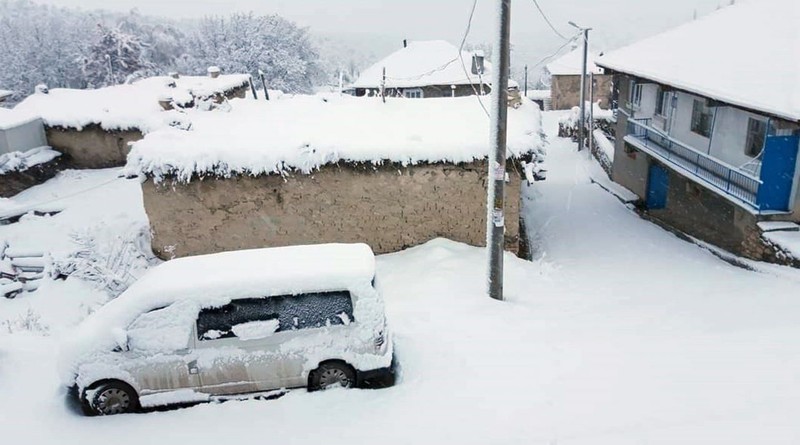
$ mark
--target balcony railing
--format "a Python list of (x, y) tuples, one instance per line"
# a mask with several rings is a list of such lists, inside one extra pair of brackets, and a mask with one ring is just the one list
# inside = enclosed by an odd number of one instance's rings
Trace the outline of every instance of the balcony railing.
[(640, 119), (628, 118), (626, 139), (631, 138), (665, 161), (677, 166), (701, 179), (722, 193), (733, 197), (745, 202), (754, 208), (759, 210), (759, 205), (757, 201), (759, 187), (763, 184), (761, 180), (745, 171), (712, 157), (670, 137), (662, 132), (650, 126), (651, 118)]

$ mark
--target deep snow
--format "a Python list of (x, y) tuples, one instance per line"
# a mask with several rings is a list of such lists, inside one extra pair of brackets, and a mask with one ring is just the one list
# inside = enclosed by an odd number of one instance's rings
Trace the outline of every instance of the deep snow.
[[(0, 332), (0, 428), (3, 438), (30, 443), (99, 443), (138, 444), (151, 441), (200, 444), (277, 441), (287, 444), (329, 443), (590, 444), (795, 444), (800, 442), (800, 299), (800, 272), (786, 268), (756, 264), (759, 273), (737, 268), (637, 217), (621, 202), (589, 180), (600, 169), (575, 151), (573, 143), (553, 137), (548, 152), (549, 177), (525, 192), (524, 209), (528, 228), (537, 242), (536, 260), (530, 263), (506, 255), (506, 302), (495, 302), (484, 295), (485, 250), (441, 239), (395, 254), (379, 256), (377, 266), (401, 368), (398, 386), (383, 390), (336, 390), (312, 394), (297, 390), (277, 400), (229, 402), (163, 412), (105, 418), (83, 418), (64, 407), (54, 365), (57, 338), (68, 335), (70, 320), (51, 325), (51, 336)], [(86, 210), (88, 219), (104, 216), (85, 207), (107, 205), (110, 215), (125, 208), (131, 221), (142, 217), (138, 183), (123, 182), (65, 204), (68, 210), (52, 218), (59, 226), (79, 218), (69, 207)], [(33, 295), (13, 302), (0, 301), (0, 320), (18, 305), (43, 299), (66, 306), (79, 304), (85, 287)], [(26, 229), (31, 245), (48, 226), (0, 226), (0, 238), (13, 229), (19, 244)], [(559, 114), (545, 114), (548, 134), (554, 135)], [(59, 230), (47, 234), (59, 245)], [(62, 182), (63, 188), (89, 185)], [(103, 179), (85, 175), (89, 183)]]

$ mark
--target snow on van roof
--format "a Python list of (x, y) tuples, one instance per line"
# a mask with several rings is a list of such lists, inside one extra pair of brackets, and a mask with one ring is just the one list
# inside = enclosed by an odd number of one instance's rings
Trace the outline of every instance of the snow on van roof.
[[(168, 128), (150, 133), (142, 140), (135, 143), (128, 157), (128, 169), (133, 172), (149, 174), (159, 180), (169, 177), (188, 182), (194, 176), (213, 175), (225, 177), (238, 174), (257, 175), (286, 172), (296, 170), (307, 174), (323, 165), (335, 163), (339, 161), (380, 163), (388, 161), (406, 165), (427, 162), (469, 162), (486, 158), (489, 152), (489, 119), (481, 108), (478, 96), (426, 99), (388, 98), (384, 104), (380, 99), (346, 96), (297, 96), (272, 101), (232, 100), (230, 112), (187, 112), (192, 124), (190, 131)], [(525, 99), (519, 109), (508, 109), (508, 157), (516, 157), (540, 150), (543, 144), (541, 133), (541, 116), (537, 105)]]
[[(386, 87), (391, 88), (414, 87), (434, 85), (448, 85), (479, 84), (481, 80), (477, 74), (472, 74), (471, 70), (473, 53), (462, 51), (460, 55), (466, 67), (467, 74), (459, 59), (459, 48), (446, 41), (440, 40), (432, 41), (415, 41), (409, 42), (407, 47), (398, 50), (364, 70), (351, 87), (358, 88), (378, 88), (381, 84), (383, 76), (383, 69), (386, 68)], [(491, 76), (491, 64), (485, 59), (484, 66), (483, 82), (489, 84)]]
[(663, 33), (611, 52), (597, 59), (598, 64), (607, 68), (678, 88), (727, 103), (756, 110), (794, 121), (800, 120), (800, 65), (798, 61), (800, 10), (796, 0), (761, 0), (738, 2), (706, 16)]
[(375, 256), (367, 244), (319, 244), (234, 251), (175, 259), (161, 264), (150, 270), (118, 297), (102, 307), (79, 326), (74, 336), (64, 344), (61, 361), (62, 372), (67, 373), (79, 357), (97, 351), (114, 349), (115, 344), (115, 331), (126, 329), (140, 314), (179, 302), (197, 303), (198, 307), (217, 307), (239, 298), (253, 298), (335, 290), (351, 290), (371, 283), (375, 275)]
[(33, 94), (16, 106), (14, 110), (42, 117), (46, 125), (80, 129), (91, 124), (96, 124), (107, 130), (127, 130), (136, 129), (146, 132), (162, 127), (174, 118), (173, 113), (165, 113), (159, 104), (159, 99), (168, 98), (182, 104), (191, 102), (194, 96), (203, 98), (244, 86), (249, 82), (249, 75), (223, 75), (216, 78), (205, 76), (182, 76), (177, 79), (165, 76), (153, 77), (126, 84), (88, 90), (55, 88), (50, 90), (48, 94)]

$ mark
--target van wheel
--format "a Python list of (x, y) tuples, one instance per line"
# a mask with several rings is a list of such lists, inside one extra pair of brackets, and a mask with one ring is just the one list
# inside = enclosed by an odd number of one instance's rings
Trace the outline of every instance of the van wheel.
[(350, 388), (355, 386), (356, 382), (356, 374), (352, 367), (342, 362), (327, 362), (322, 364), (309, 374), (308, 390), (312, 391), (321, 390), (336, 387)]
[(84, 399), (90, 414), (95, 415), (110, 415), (135, 412), (140, 408), (139, 403), (138, 396), (133, 388), (123, 382), (115, 381), (109, 381), (94, 386), (86, 391)]

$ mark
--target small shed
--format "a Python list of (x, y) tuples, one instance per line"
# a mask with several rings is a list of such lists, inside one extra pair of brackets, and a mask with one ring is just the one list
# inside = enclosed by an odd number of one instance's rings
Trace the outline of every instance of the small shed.
[(27, 114), (6, 109), (0, 108), (0, 155), (12, 152), (23, 152), (31, 149), (48, 145), (46, 140), (43, 122), (40, 117)]

